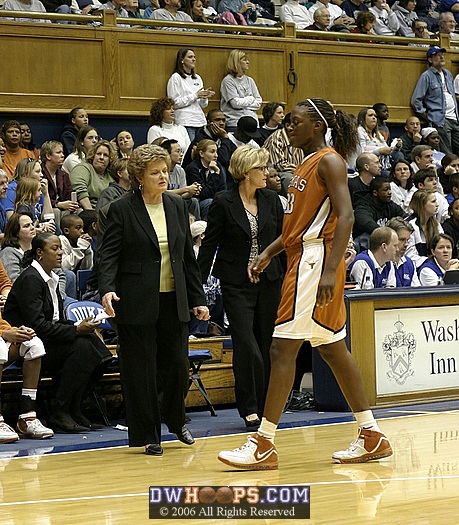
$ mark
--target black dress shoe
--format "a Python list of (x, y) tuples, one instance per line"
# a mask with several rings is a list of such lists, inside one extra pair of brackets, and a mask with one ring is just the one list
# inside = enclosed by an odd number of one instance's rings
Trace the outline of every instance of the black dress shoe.
[(160, 444), (150, 444), (145, 447), (145, 453), (148, 455), (160, 456), (163, 454), (163, 450)]
[(191, 445), (195, 443), (195, 441), (189, 429), (185, 426), (184, 425), (180, 431), (175, 433), (176, 437), (177, 436), (178, 440), (187, 445)]
[(103, 425), (97, 423), (93, 423), (81, 413), (80, 414), (74, 413), (72, 417), (76, 423), (80, 425), (88, 428), (93, 431), (100, 430), (106, 427)]
[(90, 430), (88, 427), (81, 425), (76, 422), (69, 416), (64, 417), (60, 417), (60, 415), (54, 415), (49, 417), (49, 424), (56, 432), (72, 433), (70, 434), (77, 433), (89, 432)]

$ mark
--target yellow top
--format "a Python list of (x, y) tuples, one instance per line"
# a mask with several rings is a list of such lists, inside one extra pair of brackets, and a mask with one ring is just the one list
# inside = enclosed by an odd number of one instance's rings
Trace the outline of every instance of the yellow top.
[(168, 292), (175, 291), (175, 283), (171, 263), (168, 242), (166, 218), (164, 208), (162, 203), (158, 204), (146, 204), (146, 207), (158, 239), (161, 256), (160, 283), (160, 292)]

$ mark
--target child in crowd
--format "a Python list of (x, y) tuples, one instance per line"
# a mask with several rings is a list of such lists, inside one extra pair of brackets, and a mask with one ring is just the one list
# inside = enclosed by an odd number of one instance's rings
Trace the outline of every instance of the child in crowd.
[(60, 237), (63, 254), (62, 255), (62, 269), (76, 271), (80, 269), (91, 269), (93, 262), (93, 252), (91, 248), (91, 243), (92, 239), (90, 235), (84, 232), (84, 225), (83, 220), (79, 215), (69, 214), (62, 218), (61, 223), (62, 234)]
[[(36, 228), (38, 233), (49, 232), (54, 233), (56, 229), (54, 218), (47, 190), (47, 183), (41, 185), (41, 181), (31, 176), (20, 179), (17, 184), (15, 200), (14, 211), (18, 213), (23, 212), (29, 212), (32, 216)], [(37, 204), (38, 204), (45, 190), (45, 205), (40, 213)]]

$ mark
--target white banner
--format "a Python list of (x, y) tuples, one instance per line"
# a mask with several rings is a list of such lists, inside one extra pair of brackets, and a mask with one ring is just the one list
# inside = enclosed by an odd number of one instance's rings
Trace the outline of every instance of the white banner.
[(455, 387), (459, 387), (459, 306), (403, 308), (388, 310), (375, 310), (376, 386), (377, 395), (405, 393)]

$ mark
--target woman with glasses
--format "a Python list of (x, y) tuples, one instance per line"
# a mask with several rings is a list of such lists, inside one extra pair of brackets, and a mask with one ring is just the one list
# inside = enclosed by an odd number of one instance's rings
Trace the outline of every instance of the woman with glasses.
[(235, 149), (230, 162), (230, 171), (235, 182), (233, 189), (216, 194), (208, 212), (206, 234), (198, 256), (203, 283), (207, 282), (209, 274), (220, 279), (224, 307), (229, 321), (233, 345), (233, 367), (237, 408), (247, 427), (258, 426), (263, 409), (270, 370), (269, 349), (280, 296), (282, 269), (280, 260), (277, 256), (262, 275), (259, 283), (251, 283), (248, 278), (247, 267), (263, 250), (282, 233), (283, 209), (276, 192), (266, 189), (268, 173), (267, 165), (269, 154), (265, 149), (246, 145)]

